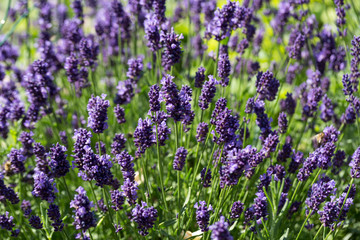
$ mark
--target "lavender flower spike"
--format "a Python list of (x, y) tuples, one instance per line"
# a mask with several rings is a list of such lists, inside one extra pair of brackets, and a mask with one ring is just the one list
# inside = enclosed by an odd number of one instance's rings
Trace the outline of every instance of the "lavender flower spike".
[(88, 113), (89, 113), (88, 124), (87, 126), (92, 129), (93, 129), (94, 133), (101, 133), (108, 128), (107, 119), (108, 119), (107, 114), (107, 109), (110, 105), (109, 101), (105, 100), (106, 96), (106, 94), (102, 94), (101, 97), (97, 96), (97, 97), (92, 96), (89, 100), (87, 107)]

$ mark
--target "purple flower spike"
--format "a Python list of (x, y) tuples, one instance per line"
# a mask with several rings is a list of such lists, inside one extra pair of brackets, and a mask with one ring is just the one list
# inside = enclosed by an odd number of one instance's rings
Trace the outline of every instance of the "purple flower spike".
[(110, 105), (109, 101), (105, 100), (106, 96), (106, 94), (102, 94), (101, 97), (97, 96), (97, 97), (92, 96), (89, 100), (87, 107), (88, 113), (89, 113), (88, 124), (87, 126), (92, 129), (93, 129), (94, 133), (102, 133), (108, 128), (107, 119), (108, 119), (107, 114), (107, 109)]

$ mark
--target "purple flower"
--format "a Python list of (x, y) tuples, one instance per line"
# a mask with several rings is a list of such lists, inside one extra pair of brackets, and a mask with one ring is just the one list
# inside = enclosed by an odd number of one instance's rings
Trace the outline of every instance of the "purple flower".
[(225, 221), (225, 217), (223, 216), (221, 216), (219, 221), (210, 226), (209, 228), (212, 232), (211, 235), (211, 239), (216, 240), (233, 240), (233, 238), (230, 234), (229, 229), (228, 231), (229, 224)]
[(256, 123), (259, 127), (261, 132), (260, 137), (259, 137), (262, 142), (266, 141), (265, 140), (269, 135), (272, 132), (270, 124), (272, 120), (271, 118), (270, 120), (265, 112), (265, 105), (264, 101), (260, 100), (256, 100), (254, 104), (254, 111), (257, 117), (256, 122)]
[(10, 169), (8, 172), (9, 175), (11, 175), (19, 173), (24, 173), (25, 171), (25, 161), (26, 159), (22, 154), (23, 151), (20, 149), (21, 150), (16, 149), (12, 149), (8, 155), (7, 156), (8, 158), (7, 163), (9, 164), (10, 168)]
[(307, 98), (307, 100), (304, 106), (303, 107), (303, 116), (306, 117), (313, 117), (318, 108), (318, 104), (320, 101), (322, 97), (322, 89), (318, 87), (319, 88), (311, 88), (308, 93)]
[(74, 0), (72, 3), (72, 8), (75, 14), (75, 17), (81, 20), (82, 20), (84, 16), (83, 15), (83, 8), (81, 0)]
[(152, 228), (157, 218), (157, 210), (153, 207), (147, 207), (146, 203), (142, 201), (141, 206), (138, 204), (132, 209), (131, 214), (131, 220), (136, 223), (137, 223), (139, 231), (138, 231), (140, 235), (145, 236), (149, 234), (148, 230)]
[(102, 94), (101, 97), (97, 96), (97, 97), (92, 96), (89, 100), (87, 107), (87, 108), (89, 115), (88, 120), (88, 124), (87, 126), (92, 129), (95, 133), (102, 133), (108, 128), (107, 119), (108, 119), (107, 114), (107, 108), (108, 108), (110, 104), (108, 100), (105, 100), (106, 96), (106, 94)]
[(34, 188), (32, 192), (32, 194), (36, 197), (40, 197), (41, 199), (51, 203), (55, 200), (55, 192), (57, 192), (56, 185), (53, 178), (49, 178), (45, 173), (41, 172), (36, 172), (34, 176)]
[(124, 108), (120, 107), (120, 106), (118, 103), (114, 108), (114, 113), (117, 120), (118, 124), (122, 124), (126, 122), (125, 116), (125, 112)]
[(273, 78), (273, 73), (269, 71), (264, 72), (266, 73), (260, 72), (258, 73), (256, 83), (257, 93), (259, 94), (259, 98), (262, 99), (266, 99), (270, 101), (274, 100), (278, 91), (278, 89), (280, 85), (278, 80), (274, 77)]
[(284, 134), (287, 132), (288, 124), (286, 113), (282, 112), (279, 115), (278, 119), (279, 133)]
[(23, 155), (27, 157), (31, 157), (33, 154), (33, 143), (35, 142), (32, 137), (34, 136), (33, 132), (27, 132), (23, 131), (20, 135), (19, 139), (18, 139), (22, 144)]
[(204, 122), (200, 122), (198, 125), (196, 132), (197, 132), (196, 136), (197, 142), (204, 142), (208, 133), (209, 130), (208, 125), (208, 124)]
[(345, 152), (341, 150), (338, 150), (335, 154), (332, 160), (332, 164), (333, 168), (332, 169), (332, 173), (337, 174), (338, 174), (340, 170), (344, 163), (346, 156)]
[(203, 168), (201, 171), (201, 183), (205, 189), (206, 188), (207, 188), (211, 186), (211, 175), (212, 173), (210, 168)]
[(322, 121), (327, 122), (331, 120), (335, 113), (334, 112), (334, 107), (332, 103), (330, 98), (328, 98), (326, 94), (325, 94), (323, 98), (322, 103), (320, 107), (321, 114), (320, 115), (321, 120), (324, 120)]
[[(360, 36), (354, 36), (353, 40), (351, 42), (352, 46), (351, 51), (352, 60), (351, 58), (350, 68), (351, 72), (350, 77), (350, 81), (354, 90), (357, 91), (358, 89), (358, 79), (360, 76), (359, 66), (360, 60), (359, 53), (360, 55)], [(352, 93), (351, 91), (350, 95)]]
[(83, 160), (84, 156), (86, 153), (88, 148), (91, 148), (91, 139), (92, 135), (90, 131), (88, 131), (85, 129), (79, 128), (81, 129), (75, 129), (74, 140), (75, 140), (73, 154), (74, 152), (73, 158), (74, 156), (74, 163), (77, 168), (79, 168), (80, 171), (83, 170)]
[(204, 201), (200, 201), (197, 203), (195, 203), (194, 207), (196, 210), (196, 220), (202, 232), (205, 232), (209, 230), (208, 225), (209, 225), (210, 217), (210, 211), (213, 211), (212, 207), (210, 204), (208, 208), (206, 205), (206, 202)]
[(277, 160), (280, 162), (286, 162), (287, 159), (291, 157), (292, 153), (292, 149), (291, 144), (287, 143), (286, 142), (283, 146), (282, 150), (279, 150), (278, 153)]
[(198, 88), (202, 88), (203, 84), (205, 80), (205, 71), (206, 71), (204, 67), (199, 67), (195, 75), (195, 87)]
[(151, 86), (148, 94), (149, 98), (149, 101), (150, 111), (155, 112), (160, 111), (161, 108), (160, 103), (159, 97), (160, 95), (160, 89), (158, 85), (156, 84), (152, 86)]
[(303, 153), (299, 151), (292, 155), (292, 161), (290, 163), (288, 170), (289, 173), (295, 173), (299, 167), (304, 161), (304, 155)]
[(284, 111), (290, 115), (293, 115), (295, 111), (296, 105), (296, 100), (292, 98), (292, 93), (287, 93), (286, 95), (286, 99), (280, 101), (280, 105), (281, 111)]
[(67, 150), (66, 147), (62, 146), (58, 143), (51, 148), (50, 147), (50, 151), (49, 155), (50, 159), (49, 165), (52, 173), (55, 178), (59, 178), (65, 176), (69, 171), (70, 166), (68, 160), (65, 158), (67, 158), (67, 154), (65, 154)]
[(115, 134), (115, 137), (113, 139), (113, 143), (111, 145), (111, 153), (114, 155), (120, 154), (123, 149), (125, 148), (125, 144), (127, 140), (124, 134)]
[(275, 152), (276, 148), (279, 143), (279, 137), (276, 131), (270, 133), (266, 139), (265, 139), (262, 150), (261, 150), (265, 157), (269, 157), (271, 152)]
[(158, 126), (158, 130), (157, 128), (158, 134), (158, 139), (157, 139), (160, 146), (165, 146), (165, 142), (169, 137), (169, 136), (171, 133), (171, 128), (168, 128), (166, 124), (166, 121), (162, 121)]
[(14, 218), (11, 215), (9, 218), (9, 212), (6, 211), (5, 214), (1, 215), (0, 216), (0, 225), (2, 229), (7, 229), (5, 230), (11, 231), (14, 226), (15, 228), (15, 225), (13, 221)]
[(21, 204), (21, 210), (23, 211), (24, 215), (25, 218), (29, 218), (30, 215), (32, 211), (31, 206), (31, 205), (30, 201), (24, 200), (23, 200)]
[(216, 85), (220, 83), (211, 75), (210, 75), (208, 76), (209, 80), (204, 83), (202, 89), (198, 102), (199, 106), (202, 110), (206, 110), (214, 97), (216, 92)]
[(358, 147), (355, 151), (353, 155), (352, 154), (352, 159), (349, 165), (352, 169), (351, 170), (351, 174), (352, 178), (360, 178), (360, 147)]
[(125, 197), (126, 195), (127, 200), (130, 205), (135, 205), (138, 196), (137, 195), (138, 185), (136, 182), (132, 181), (128, 178), (127, 177), (124, 181), (123, 185), (121, 186), (122, 192), (123, 190)]
[(90, 36), (86, 38), (82, 38), (79, 44), (80, 45), (79, 48), (80, 57), (82, 64), (82, 66), (87, 67), (92, 67), (92, 68), (96, 67), (96, 65), (97, 57), (99, 53), (99, 45), (96, 43), (93, 35), (90, 35)]
[(186, 159), (188, 152), (184, 147), (179, 147), (176, 152), (175, 155), (175, 157), (173, 163), (173, 169), (179, 171), (181, 171), (183, 168), (185, 164)]
[(298, 30), (294, 30), (291, 34), (290, 37), (288, 49), (289, 55), (290, 58), (295, 59), (301, 59), (301, 51), (305, 44), (306, 40), (305, 35), (304, 35), (300, 32)]
[(241, 215), (244, 209), (244, 204), (242, 202), (238, 201), (234, 202), (231, 208), (230, 217), (234, 219), (236, 219), (240, 218)]
[(313, 184), (310, 190), (309, 189), (308, 197), (305, 202), (309, 209), (313, 210), (312, 214), (319, 210), (320, 204), (325, 201), (327, 197), (331, 195), (336, 190), (335, 187), (335, 181), (330, 179), (325, 178), (321, 178), (318, 182)]
[(34, 215), (29, 218), (29, 223), (33, 228), (38, 229), (42, 229), (43, 227), (43, 225), (41, 221), (39, 216), (36, 216)]
[(152, 146), (156, 141), (155, 135), (153, 129), (151, 121), (149, 118), (147, 118), (143, 120), (140, 118), (138, 122), (138, 125), (134, 132), (134, 141), (135, 145), (137, 148), (136, 155), (137, 157), (141, 157), (141, 155), (145, 153), (146, 149)]
[(121, 169), (123, 176), (124, 179), (128, 179), (133, 182), (135, 178), (135, 174), (134, 167), (133, 158), (128, 152), (124, 151), (122, 151), (122, 152), (116, 155), (116, 160), (121, 167)]
[(123, 205), (125, 200), (124, 193), (119, 191), (120, 190), (111, 190), (111, 198), (112, 206), (111, 206), (115, 211), (119, 211), (119, 210), (123, 209)]
[(49, 165), (49, 162), (47, 158), (47, 154), (45, 148), (39, 143), (35, 143), (34, 145), (34, 149), (33, 151), (36, 157), (35, 159), (36, 163), (36, 167), (35, 170), (43, 172), (49, 176), (51, 175), (50, 169), (48, 163)]
[(161, 48), (160, 39), (160, 35), (157, 21), (156, 20), (154, 15), (151, 15), (149, 14), (146, 19), (144, 23), (145, 35), (146, 40), (147, 38), (147, 47), (149, 47), (152, 52), (156, 52), (157, 51)]
[(172, 66), (176, 63), (180, 61), (182, 52), (181, 47), (181, 39), (183, 39), (183, 35), (181, 34), (179, 35), (175, 33), (173, 28), (171, 28), (171, 32), (170, 33), (162, 31), (161, 32), (160, 37), (160, 41), (164, 48), (163, 52), (162, 53), (162, 65), (166, 71), (169, 71)]
[(226, 52), (219, 54), (218, 67), (218, 75), (221, 79), (221, 85), (224, 87), (228, 85), (229, 83), (229, 78), (231, 69), (231, 65), (228, 54)]
[(3, 179), (4, 177), (1, 173), (0, 175), (0, 201), (4, 201), (7, 200), (11, 202), (11, 204), (16, 204), (20, 201), (19, 198), (15, 192), (11, 187), (7, 187), (5, 184)]
[(93, 204), (89, 199), (86, 194), (86, 191), (81, 186), (76, 189), (77, 193), (74, 198), (70, 203), (70, 207), (75, 209), (74, 210), (74, 217), (73, 215), (74, 220), (73, 224), (77, 230), (81, 230), (85, 231), (90, 228), (96, 226), (95, 214), (90, 210), (93, 206)]
[(253, 204), (254, 211), (254, 215), (258, 221), (259, 220), (262, 218), (266, 219), (267, 214), (267, 199), (263, 191), (264, 190), (260, 190), (260, 191), (256, 193), (256, 197), (257, 196), (254, 200), (254, 206)]
[[(212, 117), (213, 117), (211, 123), (215, 125), (215, 132), (214, 131), (213, 134), (213, 141), (217, 143), (218, 144), (231, 142), (235, 138), (236, 134), (235, 133), (239, 127), (239, 122), (238, 117), (233, 115), (231, 110), (225, 107), (223, 110), (220, 110), (220, 102), (219, 104), (217, 103), (214, 110)], [(216, 132), (218, 136), (217, 137), (215, 133)]]
[(128, 70), (126, 74), (126, 75), (132, 82), (136, 84), (140, 78), (142, 74), (143, 66), (143, 58), (141, 57), (136, 58), (138, 59), (130, 58), (128, 61)]
[(60, 211), (58, 206), (54, 204), (50, 204), (49, 207), (47, 214), (50, 219), (51, 219), (52, 223), (51, 225), (54, 227), (54, 231), (62, 231), (63, 227), (64, 227), (64, 223), (62, 221)]

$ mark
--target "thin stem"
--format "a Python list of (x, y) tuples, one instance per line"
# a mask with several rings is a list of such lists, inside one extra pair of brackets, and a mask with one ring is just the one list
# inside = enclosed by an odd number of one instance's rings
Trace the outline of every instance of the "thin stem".
[(314, 240), (316, 240), (321, 231), (324, 226), (325, 225), (321, 225), (321, 226), (318, 230), (316, 234), (313, 239)]
[(159, 144), (158, 129), (158, 124), (156, 127), (157, 145), (157, 153), (158, 159), (157, 157), (158, 163), (158, 167), (160, 182), (160, 184), (162, 196), (166, 211), (168, 212), (167, 202), (166, 199), (164, 190), (163, 177), (163, 168), (162, 164), (160, 160), (160, 148)]
[(300, 236), (302, 231), (303, 231), (304, 228), (306, 223), (311, 215), (312, 211), (311, 209), (303, 224), (302, 225), (302, 226), (295, 240), (298, 240)]
[(9, 12), (11, 5), (11, 0), (8, 0), (7, 8), (4, 18), (1, 20), (0, 25), (0, 33), (7, 20)]

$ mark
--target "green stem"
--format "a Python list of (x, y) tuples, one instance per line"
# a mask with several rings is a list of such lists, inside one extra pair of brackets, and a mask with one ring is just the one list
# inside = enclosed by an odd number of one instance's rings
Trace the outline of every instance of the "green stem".
[(0, 23), (0, 33), (7, 20), (9, 12), (11, 5), (11, 0), (8, 0), (7, 9), (4, 17)]
[(322, 224), (321, 226), (318, 230), (316, 234), (313, 239), (314, 240), (316, 240), (321, 231), (324, 226)]
[(163, 177), (163, 168), (162, 164), (160, 160), (160, 148), (159, 144), (158, 129), (158, 124), (156, 127), (157, 145), (157, 151), (158, 159), (157, 157), (158, 163), (158, 167), (160, 182), (160, 184), (162, 196), (166, 211), (168, 212), (167, 202), (166, 199), (164, 190)]
[(311, 209), (303, 224), (302, 225), (302, 226), (295, 240), (298, 240), (300, 236), (302, 231), (303, 231), (304, 228), (306, 223), (311, 215), (312, 211)]

